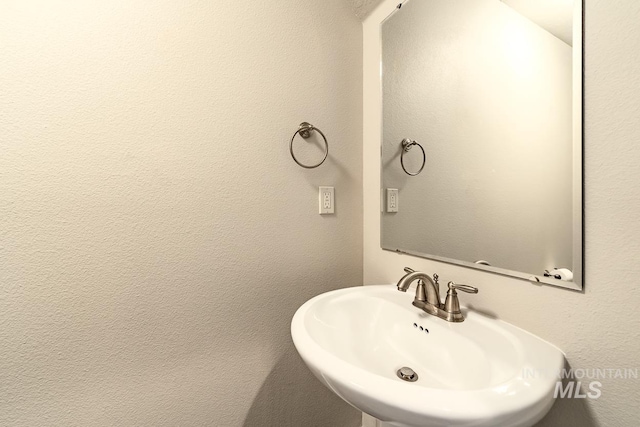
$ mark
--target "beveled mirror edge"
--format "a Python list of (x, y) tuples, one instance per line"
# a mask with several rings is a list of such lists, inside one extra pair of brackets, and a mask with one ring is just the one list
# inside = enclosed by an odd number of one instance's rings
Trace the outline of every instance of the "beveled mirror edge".
[[(380, 140), (380, 185), (380, 215), (379, 219), (380, 229), (380, 246), (382, 250), (393, 252), (402, 255), (408, 255), (437, 261), (524, 280), (540, 285), (548, 285), (577, 291), (584, 292), (584, 179), (584, 164), (583, 160), (584, 150), (584, 141), (583, 137), (584, 121), (584, 35), (585, 14), (584, 0), (574, 1), (574, 19), (573, 38), (574, 42), (573, 57), (573, 190), (573, 281), (564, 281), (539, 275), (485, 265), (407, 250), (385, 247), (382, 242), (383, 233), (382, 226), (383, 195), (382, 152), (382, 136)], [(396, 7), (380, 23), (380, 27), (406, 3), (411, 0), (401, 0)], [(381, 100), (383, 95), (382, 80), (382, 58), (380, 53), (379, 61), (380, 65), (379, 94)], [(383, 131), (382, 109), (380, 109), (380, 127), (379, 131), (381, 136)], [(380, 45), (382, 46), (382, 31), (379, 31)]]
[(574, 43), (573, 56), (573, 89), (574, 93), (573, 104), (573, 158), (574, 162), (573, 171), (573, 234), (574, 238), (573, 245), (573, 259), (574, 281), (578, 289), (584, 291), (584, 163), (584, 54), (584, 33), (585, 13), (584, 0), (574, 1), (574, 20), (573, 37)]

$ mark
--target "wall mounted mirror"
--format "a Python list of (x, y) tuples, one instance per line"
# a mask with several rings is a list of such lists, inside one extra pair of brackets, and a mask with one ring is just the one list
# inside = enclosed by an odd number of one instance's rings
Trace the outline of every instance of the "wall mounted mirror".
[(402, 3), (382, 24), (382, 181), (381, 248), (572, 289), (583, 289), (582, 221), (582, 0), (409, 0)]

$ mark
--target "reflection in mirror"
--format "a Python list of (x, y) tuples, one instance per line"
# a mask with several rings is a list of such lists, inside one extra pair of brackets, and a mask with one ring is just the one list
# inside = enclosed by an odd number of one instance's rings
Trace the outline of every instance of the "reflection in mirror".
[[(392, 194), (392, 199), (385, 200), (382, 216), (382, 248), (575, 289), (582, 287), (582, 202), (581, 189), (582, 5), (569, 0), (408, 0), (382, 23), (382, 83), (383, 99), (382, 178), (383, 197)], [(426, 154), (426, 164), (418, 175), (423, 159), (420, 149), (405, 150), (405, 140), (418, 142)]]

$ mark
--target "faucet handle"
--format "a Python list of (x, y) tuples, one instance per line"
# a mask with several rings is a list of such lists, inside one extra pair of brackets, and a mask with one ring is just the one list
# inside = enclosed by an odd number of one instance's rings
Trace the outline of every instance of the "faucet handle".
[(413, 269), (409, 267), (405, 267), (404, 270), (405, 272), (409, 274), (410, 273), (412, 273), (416, 271), (414, 270)]
[(448, 284), (449, 289), (452, 290), (459, 290), (464, 292), (477, 294), (478, 292), (478, 288), (469, 285), (459, 284), (455, 284), (454, 282), (450, 281)]
[(460, 322), (464, 321), (464, 317), (460, 309), (459, 301), (457, 295), (456, 290), (471, 293), (478, 293), (478, 289), (472, 286), (460, 284), (456, 284), (451, 281), (448, 284), (449, 290), (448, 290), (444, 306), (444, 310), (446, 314), (445, 319), (451, 322)]

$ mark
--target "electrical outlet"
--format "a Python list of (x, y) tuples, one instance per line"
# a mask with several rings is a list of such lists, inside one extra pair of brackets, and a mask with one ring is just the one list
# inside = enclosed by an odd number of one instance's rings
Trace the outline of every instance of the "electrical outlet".
[(319, 189), (319, 214), (334, 214), (335, 202), (334, 191), (334, 187), (328, 187), (321, 186)]
[(387, 188), (387, 212), (394, 213), (394, 212), (398, 212), (399, 198), (398, 189), (391, 188)]

